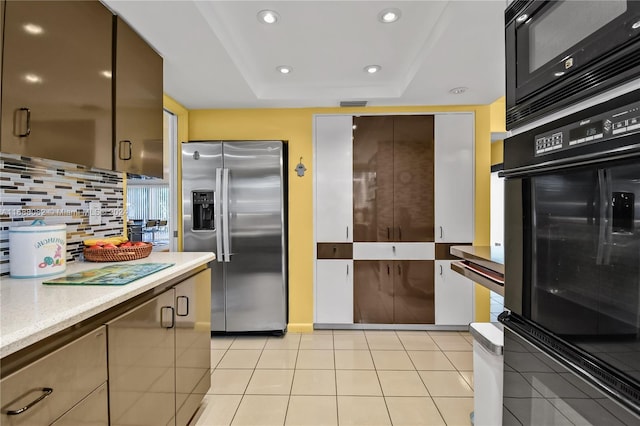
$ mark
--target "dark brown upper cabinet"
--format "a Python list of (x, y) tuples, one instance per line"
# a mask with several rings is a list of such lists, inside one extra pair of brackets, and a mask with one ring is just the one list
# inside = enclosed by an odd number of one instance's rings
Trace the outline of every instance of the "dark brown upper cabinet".
[(161, 178), (163, 174), (163, 68), (162, 59), (122, 18), (116, 17), (115, 74), (115, 79), (114, 160), (115, 170), (136, 174)]
[(112, 13), (97, 1), (6, 1), (4, 5), (4, 28), (2, 74), (1, 152), (70, 162), (107, 169), (112, 169)]
[(402, 116), (368, 116), (354, 117), (353, 148), (354, 240), (360, 242), (421, 242), (434, 241), (434, 116), (422, 115), (404, 115)]

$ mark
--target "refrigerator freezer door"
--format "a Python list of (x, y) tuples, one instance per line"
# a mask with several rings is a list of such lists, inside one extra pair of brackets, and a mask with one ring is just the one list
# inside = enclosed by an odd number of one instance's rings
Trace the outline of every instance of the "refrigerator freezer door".
[[(219, 203), (221, 199), (219, 192), (221, 185), (217, 180), (216, 170), (223, 168), (222, 157), (222, 144), (218, 142), (192, 142), (182, 144), (183, 234), (183, 251), (189, 251), (214, 252), (218, 260), (222, 261), (222, 253), (218, 250), (217, 243), (220, 219), (214, 217), (215, 229), (206, 231), (194, 229), (192, 196), (194, 191), (214, 191), (214, 203)], [(211, 325), (212, 331), (225, 331), (225, 315), (223, 263), (211, 262)], [(218, 216), (221, 210), (219, 205), (215, 205), (214, 210)]]
[(267, 141), (263, 142), (224, 142), (224, 167), (229, 170), (228, 183), (229, 233), (230, 261), (226, 264), (226, 328), (228, 332), (286, 330), (286, 289), (284, 236), (283, 183), (283, 151), (282, 142)]

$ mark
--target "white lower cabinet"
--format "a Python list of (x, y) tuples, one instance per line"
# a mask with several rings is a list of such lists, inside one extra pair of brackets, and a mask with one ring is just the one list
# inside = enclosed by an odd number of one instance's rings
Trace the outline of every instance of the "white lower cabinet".
[(336, 260), (332, 259), (330, 260), (317, 260), (316, 267), (316, 309), (315, 322), (319, 324), (353, 324), (353, 260)]
[(453, 261), (445, 260), (435, 260), (435, 325), (467, 325), (474, 321), (474, 283), (470, 280), (452, 270), (450, 266)]

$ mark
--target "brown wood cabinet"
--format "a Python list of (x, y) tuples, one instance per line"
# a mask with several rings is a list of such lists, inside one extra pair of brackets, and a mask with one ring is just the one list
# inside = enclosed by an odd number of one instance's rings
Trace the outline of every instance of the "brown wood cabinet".
[(361, 242), (386, 242), (390, 241), (415, 242), (434, 241), (434, 116), (420, 115), (407, 115), (405, 116), (372, 116), (354, 117), (353, 144), (354, 241)]
[(98, 1), (9, 1), (4, 4), (4, 28), (2, 72), (2, 93), (1, 152), (65, 161), (111, 170), (112, 128), (112, 13)]
[(434, 261), (428, 260), (409, 261), (405, 260), (359, 260), (354, 262), (354, 323), (385, 324), (433, 324), (435, 319), (434, 296)]

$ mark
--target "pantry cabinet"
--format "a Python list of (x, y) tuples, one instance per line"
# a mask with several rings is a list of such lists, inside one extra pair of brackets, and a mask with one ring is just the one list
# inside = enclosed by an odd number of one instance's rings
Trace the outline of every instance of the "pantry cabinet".
[(315, 152), (316, 210), (316, 241), (321, 242), (348, 242), (353, 241), (353, 214), (352, 151), (351, 147), (352, 135), (352, 116), (316, 116), (314, 128), (316, 148)]
[[(406, 324), (467, 325), (473, 318), (473, 284), (466, 278), (448, 275), (448, 243), (470, 244), (474, 237), (474, 150), (475, 118), (472, 112), (423, 115), (321, 116), (315, 117), (316, 189), (315, 203), (317, 251), (316, 255), (315, 318), (317, 324)], [(327, 255), (325, 243), (350, 245), (350, 256), (331, 258), (335, 253)], [(346, 272), (348, 265), (354, 268), (350, 277)], [(353, 224), (352, 238), (346, 231)], [(441, 265), (447, 269), (440, 274)], [(347, 317), (352, 312), (352, 321)]]
[(97, 1), (7, 1), (5, 5), (2, 71), (2, 109), (0, 150), (3, 152), (70, 162), (108, 169), (112, 169), (112, 13)]

